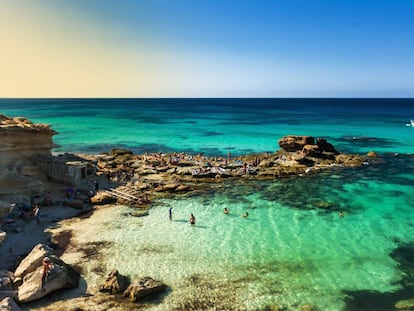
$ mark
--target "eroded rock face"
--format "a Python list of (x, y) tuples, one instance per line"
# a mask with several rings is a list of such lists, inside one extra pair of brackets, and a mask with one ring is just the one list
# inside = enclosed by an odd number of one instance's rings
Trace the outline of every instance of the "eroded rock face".
[(27, 162), (32, 162), (31, 157), (36, 154), (51, 154), (51, 150), (55, 145), (52, 140), (52, 136), (56, 134), (47, 124), (34, 124), (28, 119), (21, 117), (10, 118), (4, 115), (0, 115), (0, 162), (4, 165), (20, 161)]
[(40, 154), (50, 155), (52, 150), (55, 146), (52, 140), (52, 136), (56, 134), (49, 125), (43, 124), (34, 124), (28, 119), (21, 117), (11, 118), (4, 115), (0, 114), (0, 194), (6, 194), (17, 189), (23, 188), (40, 188), (45, 177), (40, 171), (37, 163), (36, 156)]
[[(38, 244), (33, 249), (17, 268), (15, 272), (15, 276), (23, 279), (22, 284), (18, 287), (17, 296), (18, 299), (21, 303), (33, 301), (41, 298), (57, 290), (68, 288), (74, 288), (78, 286), (80, 277), (79, 273), (69, 265), (62, 261), (62, 260), (55, 256), (53, 249), (43, 244)], [(48, 273), (44, 275), (43, 261), (45, 257), (49, 257), (49, 264)]]
[(128, 284), (128, 278), (119, 274), (120, 273), (116, 270), (112, 270), (108, 275), (104, 282), (100, 285), (99, 290), (99, 291), (104, 292), (108, 292), (112, 294), (115, 294), (123, 292), (127, 288)]
[(305, 145), (315, 145), (315, 141), (314, 137), (310, 136), (300, 136), (288, 135), (278, 140), (279, 147), (288, 152), (291, 152), (302, 151)]

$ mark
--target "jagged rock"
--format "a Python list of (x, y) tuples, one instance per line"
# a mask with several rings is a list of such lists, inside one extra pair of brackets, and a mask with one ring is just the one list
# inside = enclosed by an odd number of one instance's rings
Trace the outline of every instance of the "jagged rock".
[(284, 150), (290, 152), (302, 151), (303, 147), (306, 145), (314, 145), (315, 141), (314, 137), (308, 136), (299, 136), (289, 135), (282, 138), (278, 141), (279, 146)]
[(6, 297), (0, 301), (0, 310), (3, 311), (21, 311), (21, 309), (11, 297)]
[(321, 152), (319, 146), (315, 145), (305, 145), (302, 150), (302, 153), (307, 156), (314, 157), (319, 157)]
[(19, 265), (14, 273), (15, 277), (20, 277), (22, 278), (28, 274), (34, 271), (39, 267), (42, 266), (42, 263), (45, 256), (50, 257), (55, 254), (54, 250), (48, 246), (44, 244), (37, 244), (32, 250), (27, 257), (25, 257)]
[(161, 282), (154, 279), (150, 277), (145, 277), (140, 279), (129, 285), (127, 289), (124, 291), (123, 296), (125, 297), (129, 297), (131, 301), (135, 302), (145, 297), (161, 293), (167, 286)]
[(335, 149), (333, 145), (329, 143), (324, 139), (320, 138), (318, 138), (316, 143), (319, 148), (320, 152), (323, 153), (331, 153), (336, 155), (340, 153)]
[[(46, 245), (42, 244), (37, 244), (32, 250), (23, 260), (17, 268), (14, 274), (17, 278), (23, 278), (22, 284), (18, 287), (17, 297), (20, 302), (27, 302), (39, 299), (54, 291), (65, 288), (73, 288), (78, 286), (80, 276), (78, 272), (55, 256), (54, 250)], [(51, 267), (45, 282), (42, 282), (43, 266), (43, 260), (45, 257), (49, 257)]]
[(51, 150), (55, 145), (52, 140), (52, 136), (57, 133), (51, 129), (49, 125), (43, 124), (34, 124), (25, 118), (19, 117), (12, 118), (2, 115), (0, 119), (0, 135), (2, 144), (0, 146), (0, 163), (4, 165), (14, 163), (18, 161), (22, 161), (25, 163), (33, 163), (33, 156), (37, 154), (51, 154)]
[(99, 291), (104, 292), (108, 292), (112, 294), (116, 294), (119, 293), (124, 292), (127, 287), (129, 282), (127, 277), (120, 275), (118, 271), (116, 270), (112, 270), (108, 275), (104, 282), (104, 283), (99, 286)]
[(71, 267), (55, 256), (51, 256), (50, 259), (51, 263), (51, 267), (46, 279), (42, 282), (43, 267), (41, 266), (34, 271), (26, 275), (23, 279), (23, 284), (18, 289), (17, 297), (19, 302), (23, 303), (37, 300), (57, 290), (75, 288), (78, 286), (80, 277), (79, 273)]

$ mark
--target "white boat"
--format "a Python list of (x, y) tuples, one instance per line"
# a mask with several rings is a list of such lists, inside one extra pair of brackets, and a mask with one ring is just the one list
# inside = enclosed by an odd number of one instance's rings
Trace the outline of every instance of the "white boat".
[(414, 120), (412, 119), (411, 118), (410, 123), (407, 123), (406, 126), (414, 127)]

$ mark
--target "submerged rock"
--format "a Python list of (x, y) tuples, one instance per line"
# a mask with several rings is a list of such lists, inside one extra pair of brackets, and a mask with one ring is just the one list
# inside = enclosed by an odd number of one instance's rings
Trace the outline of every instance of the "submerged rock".
[(150, 277), (145, 277), (135, 281), (134, 283), (130, 284), (123, 294), (124, 297), (129, 297), (130, 300), (135, 302), (145, 297), (161, 293), (167, 286), (161, 282), (154, 279)]
[(406, 311), (413, 311), (414, 309), (414, 298), (409, 299), (403, 300), (398, 301), (395, 305), (395, 307), (397, 310)]
[(99, 287), (99, 291), (104, 292), (108, 292), (112, 294), (116, 294), (119, 293), (124, 292), (127, 287), (129, 282), (127, 277), (123, 276), (119, 274), (118, 270), (112, 270), (108, 275), (104, 282)]

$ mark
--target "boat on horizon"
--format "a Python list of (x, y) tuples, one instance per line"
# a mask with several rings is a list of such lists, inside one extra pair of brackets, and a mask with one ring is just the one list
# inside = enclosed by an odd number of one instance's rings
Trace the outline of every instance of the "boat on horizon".
[(406, 126), (413, 127), (414, 127), (414, 120), (412, 119), (411, 118), (410, 123), (407, 123)]

